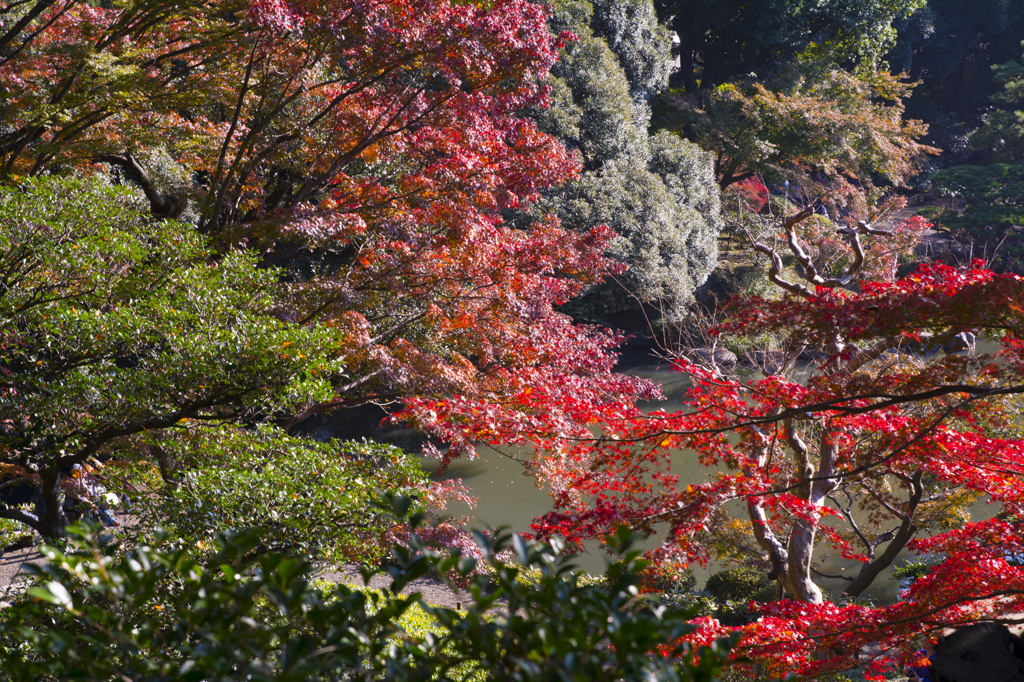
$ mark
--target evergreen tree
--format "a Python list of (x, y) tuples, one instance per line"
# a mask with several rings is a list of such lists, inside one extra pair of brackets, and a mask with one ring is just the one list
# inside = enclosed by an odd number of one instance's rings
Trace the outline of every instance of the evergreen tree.
[(996, 107), (985, 117), (984, 124), (972, 135), (971, 142), (976, 149), (986, 154), (989, 161), (1018, 162), (1024, 159), (1024, 67), (1019, 60), (991, 66), (994, 76), (993, 81), (1002, 86), (1002, 90), (991, 98)]
[(688, 93), (711, 89), (732, 79), (754, 73), (761, 78), (773, 76), (776, 69), (795, 57), (824, 56), (835, 62), (860, 63), (873, 66), (895, 41), (894, 21), (903, 19), (924, 5), (924, 0), (862, 0), (858, 2), (827, 0), (811, 3), (800, 0), (659, 0), (657, 6), (661, 20), (670, 22), (680, 41), (680, 69), (677, 76)]
[(693, 291), (705, 281), (717, 261), (717, 236), (722, 227), (718, 194), (709, 156), (693, 144), (670, 132), (650, 133), (651, 111), (648, 100), (666, 87), (672, 66), (672, 44), (669, 32), (659, 22), (650, 0), (559, 0), (551, 6), (550, 26), (554, 32), (571, 31), (578, 39), (567, 44), (549, 82), (553, 91), (551, 108), (536, 112), (541, 128), (581, 155), (584, 169), (578, 181), (546, 192), (526, 217), (531, 220), (544, 213), (555, 212), (565, 226), (581, 232), (604, 223), (620, 235), (612, 253), (629, 267), (617, 283), (602, 285), (574, 305), (585, 317), (597, 317), (616, 313), (635, 304), (634, 296), (644, 301), (661, 300), (677, 311), (692, 299)]

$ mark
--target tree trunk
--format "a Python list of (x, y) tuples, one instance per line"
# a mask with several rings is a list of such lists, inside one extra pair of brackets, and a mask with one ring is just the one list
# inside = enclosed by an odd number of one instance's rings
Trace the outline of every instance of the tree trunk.
[(168, 453), (161, 446), (157, 445), (151, 447), (150, 451), (157, 461), (162, 480), (168, 490), (174, 491), (180, 487), (180, 480), (177, 469)]
[(68, 521), (64, 513), (64, 492), (60, 482), (60, 470), (48, 470), (41, 474), (40, 503), (36, 505), (39, 524), (37, 529), (44, 539), (57, 539), (65, 536)]
[[(824, 425), (819, 444), (819, 466), (816, 472), (809, 459), (807, 447), (800, 438), (795, 428), (795, 422), (789, 420), (786, 424), (788, 441), (796, 456), (798, 468), (805, 483), (796, 493), (816, 507), (823, 505), (829, 492), (833, 490), (836, 484), (832, 478), (833, 464), (838, 448), (829, 435), (829, 429)], [(811, 519), (798, 518), (794, 522), (787, 545), (788, 563), (787, 584), (796, 599), (821, 604), (824, 600), (821, 590), (813, 581), (811, 574), (814, 543), (819, 516), (815, 513)]]
[(188, 203), (187, 198), (170, 192), (166, 192), (159, 188), (146, 171), (130, 153), (126, 152), (122, 155), (112, 154), (100, 154), (95, 159), (122, 168), (128, 178), (139, 185), (150, 203), (152, 216), (159, 219), (177, 219), (187, 207)]
[(787, 586), (797, 600), (819, 604), (824, 602), (823, 594), (811, 577), (811, 564), (816, 528), (814, 524), (799, 518), (794, 524), (790, 534), (787, 546), (788, 563)]
[(683, 81), (686, 93), (692, 95), (698, 91), (698, 83), (694, 67), (694, 61), (696, 57), (696, 46), (689, 29), (689, 22), (686, 16), (677, 15), (673, 20), (672, 25), (680, 41), (680, 67), (679, 74)]

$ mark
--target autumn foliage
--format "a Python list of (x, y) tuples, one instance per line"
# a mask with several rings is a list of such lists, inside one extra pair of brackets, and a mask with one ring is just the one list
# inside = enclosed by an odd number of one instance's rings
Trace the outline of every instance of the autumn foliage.
[[(361, 0), (286, 0), (171, 3), (151, 0), (101, 6), (43, 0), (28, 4), (3, 37), (0, 82), (7, 96), (0, 106), (0, 178), (10, 182), (54, 170), (107, 173), (143, 188), (155, 217), (187, 217), (225, 250), (238, 246), (260, 255), (261, 265), (289, 268), (274, 314), (299, 326), (324, 323), (338, 332), (345, 369), (332, 377), (334, 397), (275, 417), (289, 428), (322, 411), (374, 401), (405, 399), (407, 420), (456, 444), (452, 455), (470, 450), (472, 440), (515, 440), (536, 427), (537, 413), (556, 414), (574, 429), (593, 418), (581, 405), (625, 402), (654, 392), (652, 385), (611, 374), (616, 337), (604, 330), (577, 325), (553, 308), (622, 267), (604, 257), (613, 233), (601, 227), (574, 233), (548, 218), (522, 230), (504, 224), (501, 212), (536, 201), (539, 192), (576, 177), (581, 161), (519, 112), (549, 105), (545, 76), (556, 60), (562, 39), (549, 33), (543, 7), (519, 0), (480, 4), (428, 0), (369, 2)], [(558, 396), (572, 393), (584, 402), (563, 412)]]
[[(398, 418), (451, 445), (446, 458), (472, 454), (478, 443), (532, 444), (538, 453), (528, 467), (554, 494), (557, 510), (537, 521), (535, 531), (576, 542), (609, 535), (620, 525), (667, 536), (657, 556), (691, 562), (726, 556), (762, 567), (792, 599), (755, 606), (762, 618), (743, 628), (739, 651), (771, 673), (849, 668), (869, 641), (900, 652), (915, 633), (1020, 611), (1024, 454), (1017, 399), (1024, 390), (1024, 279), (930, 264), (897, 281), (897, 259), (927, 227), (914, 220), (888, 234), (862, 223), (838, 230), (808, 207), (756, 251), (769, 256), (770, 278), (787, 293), (781, 300), (738, 300), (716, 334), (740, 336), (774, 332), (786, 339), (774, 374), (746, 382), (681, 358), (676, 365), (692, 382), (687, 411), (645, 414), (636, 401), (659, 397), (654, 384), (612, 372), (619, 335), (575, 322), (556, 308), (623, 267), (606, 256), (615, 235), (605, 227), (569, 231), (551, 217), (513, 228), (503, 218), (579, 175), (582, 160), (522, 113), (550, 105), (546, 79), (569, 35), (552, 36), (544, 7), (520, 0), (479, 3), (438, 0), (140, 0), (92, 5), (72, 0), (28, 0), (6, 6), (0, 32), (0, 177), (9, 206), (24, 204), (38, 175), (93, 174), (142, 190), (150, 216), (107, 210), (52, 211), (40, 218), (41, 204), (17, 209), (28, 217), (3, 231), (3, 395), (18, 416), (2, 420), (5, 472), (45, 485), (50, 517), (35, 526), (51, 537), (63, 533), (60, 469), (126, 447), (127, 437), (174, 428), (185, 420), (274, 422), (289, 429), (320, 413), (370, 402), (401, 402)], [(916, 142), (925, 128), (900, 117), (910, 87), (881, 72), (852, 76), (830, 67), (813, 79), (797, 74), (786, 89), (725, 85), (704, 97), (677, 101), (696, 137), (715, 152), (719, 182), (758, 211), (773, 201), (760, 177), (793, 177), (809, 206), (823, 197), (864, 216), (882, 193), (871, 177), (903, 185), (929, 148)], [(856, 597), (905, 549), (942, 559), (893, 606), (827, 604), (816, 580), (815, 549), (826, 544), (861, 566), (845, 593)], [(670, 466), (681, 450), (693, 450), (714, 474), (705, 482), (682, 484)], [(993, 352), (961, 354), (932, 352), (968, 331), (998, 346)], [(956, 524), (951, 509), (987, 497), (999, 511), (987, 520)], [(781, 373), (801, 355), (816, 362), (811, 378), (797, 383)], [(228, 295), (253, 324), (241, 325), (208, 301)], [(173, 341), (194, 359), (146, 364)], [(182, 325), (179, 299), (196, 295), (203, 314)], [(150, 323), (145, 339), (121, 317), (135, 315), (142, 300)], [(180, 269), (207, 286), (177, 284), (173, 258), (149, 252), (189, 257)], [(117, 293), (101, 300), (82, 288), (83, 272)], [(709, 620), (691, 637), (709, 643), (728, 629)], [(123, 235), (127, 266), (112, 274), (110, 250)], [(2, 505), (0, 517), (31, 522), (29, 512)], [(200, 335), (214, 330), (237, 363)], [(73, 403), (53, 400), (56, 389), (75, 392)], [(775, 245), (786, 243), (793, 257), (784, 263)], [(805, 283), (785, 280), (792, 262)]]
[[(703, 563), (722, 556), (759, 566), (777, 580), (782, 601), (749, 607), (760, 617), (742, 629), (741, 650), (766, 671), (817, 673), (856, 666), (867, 645), (881, 644), (881, 658), (909, 656), (915, 634), (986, 619), (1009, 619), (1021, 609), (1021, 489), (1017, 482), (1024, 471), (1024, 446), (1019, 421), (1019, 396), (1024, 390), (1024, 279), (1014, 275), (996, 275), (978, 263), (964, 270), (931, 263), (898, 280), (865, 281), (849, 289), (804, 269), (808, 287), (773, 276), (791, 289), (779, 300), (748, 299), (733, 302), (728, 319), (715, 330), (720, 336), (782, 332), (791, 341), (780, 353), (779, 371), (747, 382), (680, 358), (676, 365), (692, 382), (685, 411), (623, 414), (604, 423), (601, 436), (547, 443), (540, 467), (558, 482), (560, 509), (538, 520), (535, 531), (583, 540), (603, 535), (620, 522), (665, 539), (656, 553), (661, 558)], [(898, 603), (883, 607), (828, 603), (821, 589), (816, 553), (830, 547), (855, 565), (845, 584), (846, 597), (859, 596), (902, 551), (915, 552), (938, 563), (930, 572), (912, 583)], [(706, 483), (680, 482), (670, 466), (681, 450), (692, 451), (711, 472)], [(990, 352), (944, 353), (936, 350), (965, 331), (979, 335), (995, 347)], [(799, 382), (783, 376), (781, 367), (809, 349), (820, 349), (810, 378)], [(977, 497), (991, 502), (993, 513), (965, 523), (956, 510)], [(702, 624), (703, 637), (721, 636), (730, 629), (710, 619)]]

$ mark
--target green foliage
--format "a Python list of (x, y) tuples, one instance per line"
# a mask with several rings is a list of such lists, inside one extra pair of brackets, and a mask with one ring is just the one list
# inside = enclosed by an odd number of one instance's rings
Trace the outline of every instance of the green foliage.
[(397, 620), (412, 604), (412, 599), (379, 600), (355, 590), (339, 587), (329, 600), (307, 586), (309, 566), (302, 560), (271, 553), (255, 559), (251, 551), (260, 538), (257, 532), (225, 537), (209, 565), (198, 564), (185, 550), (164, 548), (161, 538), (122, 557), (107, 537), (88, 529), (74, 529), (70, 551), (44, 548), (50, 563), (31, 569), (39, 577), (38, 586), (0, 615), (0, 635), (6, 656), (2, 677), (9, 680), (80, 677), (95, 680), (120, 679), (240, 680), (244, 679), (283, 680), (338, 679), (348, 671), (381, 660), (403, 665), (403, 656), (419, 653), (415, 647), (395, 647), (386, 637), (398, 634)]
[(566, 146), (580, 151), (587, 170), (595, 169), (603, 162), (642, 148), (647, 131), (637, 124), (636, 116), (643, 113), (634, 110), (634, 104), (630, 94), (630, 84), (616, 55), (602, 38), (595, 35), (589, 25), (593, 18), (592, 7), (581, 2), (570, 1), (553, 6), (552, 29), (562, 27), (575, 33), (579, 38), (566, 46), (563, 57), (552, 71), (550, 82), (554, 89), (553, 106), (538, 113), (542, 130), (558, 137)]
[(868, 0), (852, 3), (841, 0), (827, 0), (811, 3), (795, 0), (658, 0), (658, 15), (665, 21), (670, 20), (680, 40), (682, 68), (680, 73), (688, 92), (693, 93), (697, 87), (708, 90), (737, 77), (755, 73), (762, 78), (773, 76), (777, 69), (797, 57), (827, 58), (830, 62), (862, 64), (873, 68), (896, 39), (894, 22), (905, 18), (925, 4), (924, 0)]
[(943, 166), (978, 161), (970, 148), (970, 134), (991, 115), (992, 105), (990, 98), (999, 88), (991, 80), (991, 65), (1005, 62), (1018, 56), (1021, 37), (1024, 33), (1024, 4), (1016, 0), (928, 0), (926, 6), (898, 25), (899, 38), (896, 46), (886, 57), (893, 72), (905, 72), (909, 80), (920, 82), (907, 106), (913, 117), (929, 122), (929, 143), (943, 150)]
[[(494, 680), (559, 679), (597, 680), (628, 679), (713, 679), (721, 665), (722, 641), (716, 650), (701, 649), (696, 663), (678, 638), (694, 628), (686, 622), (692, 613), (651, 608), (637, 587), (638, 573), (645, 565), (638, 550), (632, 549), (633, 536), (623, 527), (606, 543), (616, 560), (609, 566), (602, 587), (582, 583), (572, 563), (560, 554), (557, 542), (552, 546), (525, 543), (518, 537), (499, 533), (488, 542), (486, 557), (494, 571), (492, 577), (476, 576), (468, 588), (474, 599), (463, 618), (448, 609), (430, 609), (457, 641), (466, 642), (464, 653), (469, 660), (478, 660)], [(537, 584), (524, 584), (519, 580), (520, 566), (539, 568), (543, 576)], [(495, 553), (507, 548), (514, 549), (518, 565), (494, 562)], [(507, 616), (487, 621), (482, 614), (500, 603)], [(489, 595), (486, 591), (488, 582), (497, 586)]]
[(3, 550), (15, 543), (24, 540), (27, 535), (25, 526), (17, 521), (0, 518), (0, 554), (2, 554)]
[(47, 513), (36, 515), (0, 506), (0, 516), (17, 519), (48, 535), (60, 534), (63, 524), (59, 470), (130, 446), (130, 437), (187, 423), (201, 429), (228, 422), (299, 410), (332, 397), (331, 379), (341, 376), (341, 363), (336, 350), (341, 334), (325, 327), (285, 323), (273, 315), (280, 272), (257, 266), (257, 255), (233, 250), (217, 255), (194, 229), (178, 222), (153, 220), (136, 195), (96, 180), (39, 178), (18, 189), (0, 187), (0, 265), (5, 277), (0, 293), (0, 370), (0, 409), (5, 417), (0, 433), (0, 465), (5, 473), (41, 483)]
[(648, 167), (637, 165), (625, 157), (606, 162), (601, 171), (588, 174), (562, 192), (542, 203), (543, 208), (555, 211), (567, 226), (583, 229), (590, 225), (605, 223), (623, 237), (613, 245), (613, 255), (630, 265), (624, 280), (629, 291), (644, 300), (663, 299), (678, 310), (691, 299), (693, 291), (705, 281), (717, 260), (717, 236), (720, 226), (718, 196), (709, 165), (693, 145), (663, 131), (650, 139), (650, 161)]
[(892, 573), (891, 578), (893, 580), (913, 582), (915, 579), (928, 574), (935, 568), (938, 562), (926, 560), (909, 560), (895, 568)]
[(595, 0), (592, 27), (596, 35), (604, 39), (609, 47), (618, 57), (627, 80), (634, 100), (641, 101), (660, 92), (667, 86), (672, 64), (672, 41), (670, 33), (666, 27), (660, 24), (651, 0)]
[(655, 603), (669, 610), (690, 612), (701, 617), (716, 615), (717, 606), (707, 593), (696, 589), (696, 577), (691, 569), (673, 563), (651, 564), (643, 573), (640, 585)]
[(961, 165), (945, 169), (932, 176), (933, 186), (942, 194), (963, 200), (967, 204), (962, 213), (947, 211), (938, 216), (937, 220), (944, 226), (955, 231), (961, 231), (976, 237), (998, 239), (1016, 226), (1024, 226), (1024, 165), (995, 164), (988, 166)]
[(937, 217), (938, 222), (960, 237), (991, 247), (1000, 244), (998, 259), (993, 259), (997, 265), (1019, 268), (1019, 259), (1024, 256), (1024, 243), (1021, 238), (1024, 228), (1024, 140), (1024, 66), (1015, 61), (993, 66), (996, 81), (1003, 89), (991, 98), (997, 106), (986, 115), (984, 123), (970, 138), (973, 148), (984, 155), (986, 160), (1000, 162), (985, 166), (965, 165), (947, 168), (930, 177), (933, 185), (940, 193), (962, 200), (966, 205), (962, 211), (946, 211)]
[[(619, 560), (604, 589), (580, 584), (572, 566), (556, 547), (529, 543), (502, 533), (486, 542), (486, 561), (499, 588), (488, 595), (485, 576), (469, 578), (474, 601), (463, 613), (397, 594), (409, 581), (434, 569), (442, 575), (453, 569), (467, 577), (475, 562), (466, 558), (441, 556), (419, 545), (394, 548), (391, 591), (384, 594), (338, 586), (327, 593), (309, 586), (309, 564), (277, 553), (256, 554), (259, 532), (223, 536), (212, 560), (201, 565), (183, 550), (166, 549), (161, 539), (122, 555), (109, 539), (88, 528), (74, 528), (70, 550), (44, 549), (51, 562), (32, 569), (40, 578), (35, 588), (0, 613), (0, 643), (7, 655), (0, 677), (9, 681), (39, 678), (227, 680), (330, 680), (385, 677), (392, 680), (464, 680), (477, 669), (493, 680), (712, 680), (723, 663), (727, 642), (694, 653), (677, 639), (691, 630), (686, 614), (648, 608), (636, 588), (636, 572), (642, 565), (625, 529), (610, 543)], [(514, 550), (521, 565), (510, 565), (495, 559), (495, 552)], [(540, 570), (538, 582), (517, 579), (523, 568)], [(410, 500), (397, 499), (391, 510), (401, 517), (409, 510)]]
[[(544, 580), (544, 573), (540, 568), (523, 567), (516, 576), (516, 582), (523, 586), (538, 585)], [(594, 575), (580, 571), (576, 573), (576, 579), (578, 584), (582, 586), (600, 588), (608, 588), (608, 582), (607, 576), (603, 574)]]
[(918, 121), (903, 121), (903, 100), (912, 88), (885, 71), (864, 69), (852, 74), (822, 61), (806, 61), (787, 69), (766, 83), (750, 77), (693, 95), (669, 97), (671, 125), (716, 155), (715, 175), (723, 188), (756, 175), (771, 183), (791, 182), (791, 197), (799, 197), (806, 204), (824, 193), (835, 203), (850, 204), (862, 215), (870, 215), (863, 203), (874, 204), (882, 194), (873, 186), (873, 177), (898, 186), (912, 176), (925, 153), (936, 151), (915, 141), (928, 129)]
[(148, 523), (162, 524), (190, 542), (211, 543), (218, 533), (231, 528), (262, 527), (261, 546), (281, 553), (302, 554), (321, 560), (371, 562), (381, 560), (386, 555), (393, 518), (370, 504), (381, 490), (411, 494), (429, 483), (416, 458), (395, 447), (368, 442), (319, 441), (291, 437), (271, 426), (253, 430), (225, 429), (195, 433), (159, 443), (167, 454), (186, 464), (173, 487), (160, 497), (160, 504)]
[(705, 589), (720, 602), (750, 600), (756, 594), (765, 588), (775, 586), (763, 571), (744, 567), (736, 567), (719, 572), (709, 577)]
[(562, 59), (552, 71), (553, 102), (551, 108), (536, 113), (542, 129), (581, 153), (585, 168), (580, 180), (546, 194), (526, 217), (531, 221), (546, 213), (555, 213), (565, 226), (581, 231), (606, 223), (622, 237), (613, 246), (613, 255), (630, 267), (620, 280), (626, 290), (616, 284), (603, 286), (575, 304), (572, 311), (588, 319), (635, 306), (634, 295), (643, 300), (665, 299), (671, 307), (682, 308), (691, 300), (693, 291), (705, 281), (717, 261), (717, 237), (722, 227), (717, 186), (710, 171), (710, 158), (696, 146), (666, 132), (648, 134), (651, 115), (646, 99), (664, 88), (672, 65), (671, 46), (667, 31), (659, 25), (650, 0), (604, 0), (592, 4), (577, 0), (560, 0), (552, 4), (551, 30), (574, 32), (579, 39), (567, 45)]
[[(448, 630), (442, 626), (437, 618), (420, 601), (414, 601), (410, 607), (399, 616), (397, 624), (403, 636), (411, 637), (416, 641), (427, 641), (431, 638), (436, 639), (444, 638), (450, 634)], [(354, 589), (371, 597), (367, 607), (371, 613), (375, 612), (378, 604), (386, 604), (392, 601), (394, 596), (390, 591), (377, 589), (356, 584), (345, 585), (316, 579), (312, 584), (315, 589), (320, 589), (330, 600), (338, 590)], [(453, 666), (445, 677), (462, 682), (482, 682), (488, 679), (486, 672), (474, 661), (467, 660)], [(460, 654), (450, 642), (440, 649), (442, 655), (446, 657), (456, 657)]]
[(720, 622), (734, 626), (740, 626), (758, 619), (758, 614), (750, 610), (749, 605), (751, 601), (763, 603), (775, 601), (777, 584), (768, 578), (764, 571), (743, 567), (736, 567), (719, 572), (709, 577), (704, 590), (714, 601), (714, 606), (711, 612)]
[(971, 137), (972, 146), (987, 153), (990, 161), (1012, 162), (1024, 159), (1024, 66), (1018, 60), (1001, 64), (993, 65), (994, 81), (1002, 86), (1002, 90), (991, 98), (997, 107), (986, 115), (984, 123)]

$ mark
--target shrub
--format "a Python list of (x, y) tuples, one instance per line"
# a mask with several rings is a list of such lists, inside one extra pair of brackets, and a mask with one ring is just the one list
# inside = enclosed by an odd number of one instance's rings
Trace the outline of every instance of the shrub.
[(731, 601), (748, 601), (762, 590), (768, 587), (774, 588), (774, 584), (763, 571), (744, 567), (738, 567), (724, 570), (713, 575), (708, 579), (705, 589), (720, 603)]
[(167, 490), (153, 516), (154, 520), (193, 542), (211, 543), (219, 532), (234, 528), (262, 527), (261, 545), (267, 549), (337, 562), (375, 562), (387, 555), (394, 518), (371, 505), (371, 501), (382, 491), (411, 495), (428, 486), (428, 479), (415, 458), (396, 447), (363, 441), (319, 441), (290, 437), (277, 428), (263, 427), (254, 430), (228, 429), (201, 431), (173, 441), (163, 441), (162, 447), (184, 465), (177, 488)]
[[(480, 543), (493, 576), (472, 575), (476, 561), (464, 557), (437, 554), (411, 536), (410, 547), (395, 547), (388, 572), (395, 580), (387, 592), (364, 591), (340, 585), (327, 593), (309, 586), (310, 564), (277, 552), (257, 553), (260, 530), (219, 536), (216, 555), (201, 564), (182, 549), (168, 549), (165, 536), (125, 554), (94, 527), (74, 526), (69, 551), (44, 547), (49, 563), (32, 569), (40, 580), (28, 593), (0, 613), (0, 647), (7, 656), (0, 678), (12, 680), (42, 679), (311, 680), (369, 679), (408, 680), (461, 680), (479, 669), (495, 680), (712, 680), (722, 666), (728, 641), (695, 652), (679, 639), (693, 630), (687, 614), (647, 608), (636, 587), (636, 572), (644, 567), (625, 528), (610, 543), (620, 560), (610, 571), (604, 589), (582, 584), (558, 545), (533, 544), (501, 532)], [(444, 575), (454, 569), (467, 579), (474, 601), (462, 612), (423, 603), (419, 597), (398, 594), (410, 581), (431, 571)], [(393, 497), (390, 510), (415, 528), (422, 516), (406, 517), (412, 501)], [(513, 549), (520, 563), (507, 565), (494, 556)], [(522, 568), (540, 570), (539, 581), (517, 579)], [(424, 624), (414, 610), (417, 605), (432, 621)], [(492, 579), (499, 587), (492, 595), (484, 590)], [(403, 617), (414, 614), (412, 627), (403, 626)]]

